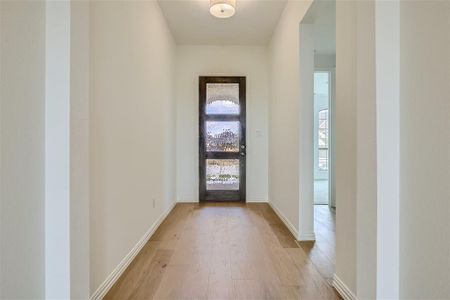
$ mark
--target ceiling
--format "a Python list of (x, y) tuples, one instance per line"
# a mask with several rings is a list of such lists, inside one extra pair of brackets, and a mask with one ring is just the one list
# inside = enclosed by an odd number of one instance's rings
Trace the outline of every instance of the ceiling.
[(236, 9), (236, 13), (233, 17), (226, 19), (218, 19), (209, 14), (209, 0), (158, 0), (159, 4), (177, 43), (177, 44), (200, 45), (268, 45), (273, 31), (276, 26), (286, 4), (287, 0), (237, 0)]

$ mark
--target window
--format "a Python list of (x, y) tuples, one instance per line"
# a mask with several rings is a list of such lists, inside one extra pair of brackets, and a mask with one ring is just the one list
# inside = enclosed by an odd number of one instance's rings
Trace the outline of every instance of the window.
[(329, 133), (328, 135), (329, 128), (328, 123), (328, 109), (324, 109), (318, 112), (318, 169), (321, 171), (328, 171), (328, 152), (329, 143), (328, 139)]

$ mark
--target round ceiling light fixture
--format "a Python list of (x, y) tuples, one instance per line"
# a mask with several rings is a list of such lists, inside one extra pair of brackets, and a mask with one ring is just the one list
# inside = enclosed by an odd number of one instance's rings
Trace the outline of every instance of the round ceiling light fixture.
[(214, 16), (218, 18), (227, 18), (231, 17), (235, 14), (236, 8), (236, 0), (210, 0), (210, 13)]

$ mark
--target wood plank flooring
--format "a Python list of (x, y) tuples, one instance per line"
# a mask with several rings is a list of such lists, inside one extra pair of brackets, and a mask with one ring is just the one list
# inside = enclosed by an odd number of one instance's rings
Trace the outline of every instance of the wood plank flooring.
[(331, 284), (332, 277), (334, 273), (335, 261), (335, 235), (336, 237), (335, 228), (335, 210), (327, 205), (314, 205), (315, 228), (316, 242), (301, 242), (300, 245), (305, 252), (316, 267), (320, 274)]
[(341, 299), (323, 276), (308, 255), (312, 251), (307, 247), (299, 247), (290, 232), (267, 204), (215, 203), (209, 204), (177, 204), (146, 245), (108, 293), (104, 299), (285, 299)]

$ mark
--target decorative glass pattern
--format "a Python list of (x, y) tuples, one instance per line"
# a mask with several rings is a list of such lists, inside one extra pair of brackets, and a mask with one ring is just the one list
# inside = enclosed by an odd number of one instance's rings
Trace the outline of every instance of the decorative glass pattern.
[(239, 121), (206, 121), (206, 151), (215, 152), (239, 152)]
[(206, 190), (239, 190), (239, 159), (206, 159)]
[(225, 84), (219, 83), (208, 83), (206, 87), (206, 114), (212, 115), (217, 114), (228, 114), (237, 115), (240, 113), (239, 98), (239, 84), (235, 83), (229, 83)]
[(318, 167), (320, 171), (328, 171), (328, 150), (329, 146), (328, 139), (328, 109), (325, 109), (318, 112), (318, 122), (319, 120), (318, 129), (318, 145), (319, 149), (318, 162)]

